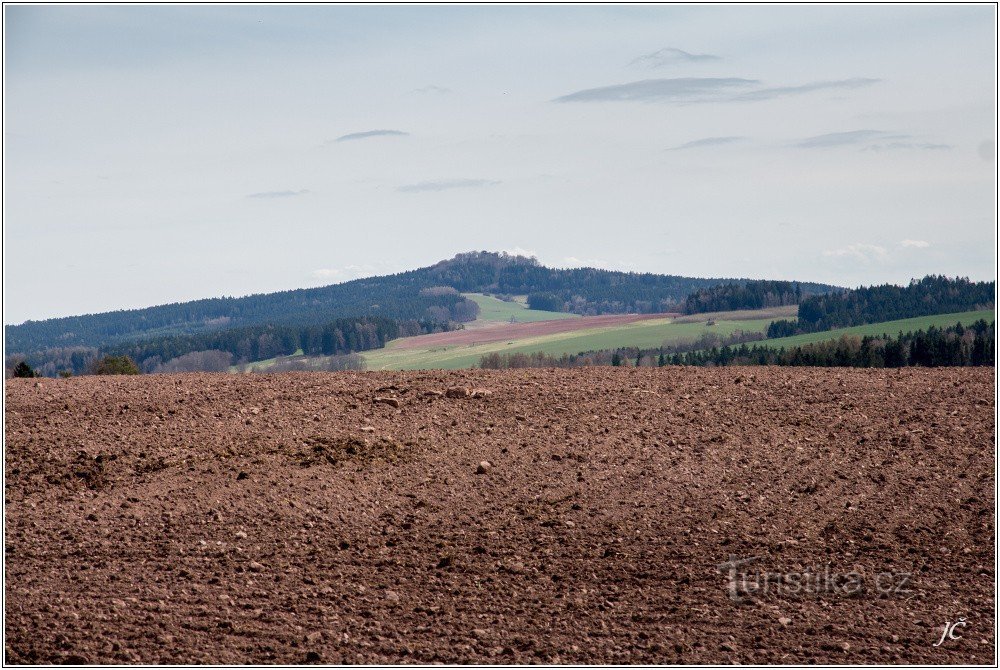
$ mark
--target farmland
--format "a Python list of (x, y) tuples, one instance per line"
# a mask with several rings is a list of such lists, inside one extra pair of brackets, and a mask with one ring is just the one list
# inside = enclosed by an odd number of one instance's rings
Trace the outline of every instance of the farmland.
[[(585, 351), (622, 347), (652, 348), (671, 343), (694, 340), (701, 335), (709, 332), (728, 336), (737, 331), (763, 333), (771, 321), (777, 318), (787, 318), (794, 314), (794, 306), (760, 311), (729, 312), (724, 315), (707, 314), (685, 317), (645, 315), (627, 315), (580, 318), (570, 323), (560, 324), (558, 332), (536, 334), (524, 325), (512, 325), (503, 330), (490, 329), (493, 341), (481, 342), (450, 343), (443, 336), (451, 333), (415, 337), (392, 341), (383, 349), (367, 352), (363, 356), (369, 370), (459, 369), (475, 366), (485, 353), (525, 353), (542, 352), (550, 355), (575, 354)], [(484, 331), (475, 331), (479, 337)]]
[[(5, 664), (559, 664), (992, 664), (995, 652), (994, 369), (606, 368), (567, 370), (297, 373), (270, 376), (203, 374), (8, 380), (6, 385)], [(752, 589), (761, 574), (859, 575), (861, 589), (814, 580), (809, 589)], [(943, 624), (959, 615), (969, 622), (962, 638), (934, 648)], [(737, 580), (723, 566), (735, 560), (747, 560)]]

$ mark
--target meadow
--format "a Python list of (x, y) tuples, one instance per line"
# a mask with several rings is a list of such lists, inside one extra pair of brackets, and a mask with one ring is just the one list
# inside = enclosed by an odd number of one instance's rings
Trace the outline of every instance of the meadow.
[(483, 355), (491, 353), (529, 353), (540, 352), (556, 356), (577, 354), (581, 352), (622, 347), (651, 348), (695, 340), (703, 334), (710, 333), (727, 336), (739, 331), (750, 333), (764, 333), (772, 320), (793, 316), (794, 307), (790, 308), (697, 315), (697, 321), (690, 317), (654, 319), (606, 327), (583, 329), (532, 337), (480, 344), (418, 348), (411, 348), (416, 339), (410, 338), (406, 350), (399, 346), (400, 340), (392, 341), (383, 349), (362, 353), (368, 370), (377, 370), (462, 369), (476, 366)]
[(981, 319), (990, 322), (995, 321), (995, 313), (992, 309), (966, 312), (932, 315), (818, 332), (767, 340), (764, 344), (772, 348), (786, 348), (805, 345), (839, 338), (844, 335), (852, 335), (857, 337), (888, 335), (896, 336), (901, 332), (905, 333), (928, 329), (932, 326), (941, 328), (955, 325), (960, 322), (965, 327)]
[(579, 318), (579, 315), (570, 313), (528, 309), (525, 296), (515, 296), (514, 301), (504, 301), (494, 297), (478, 293), (464, 293), (463, 296), (477, 303), (481, 310), (476, 320), (470, 325), (474, 327), (485, 322), (506, 322), (523, 323), (574, 318)]

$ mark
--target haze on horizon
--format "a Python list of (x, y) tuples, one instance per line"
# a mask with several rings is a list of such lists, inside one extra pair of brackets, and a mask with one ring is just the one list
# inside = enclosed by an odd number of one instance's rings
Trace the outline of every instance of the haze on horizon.
[(199, 299), (309, 287), (417, 268), (471, 249), (535, 254), (544, 265), (598, 267), (701, 277), (793, 279), (849, 286), (910, 280), (930, 273), (996, 279), (996, 6), (666, 6), (662, 7), (30, 6), (5, 6), (4, 323)]

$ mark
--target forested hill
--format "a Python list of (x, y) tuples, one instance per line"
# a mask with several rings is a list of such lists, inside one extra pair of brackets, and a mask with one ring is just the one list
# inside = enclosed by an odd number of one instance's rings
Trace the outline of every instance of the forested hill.
[(797, 321), (776, 321), (768, 328), (768, 337), (778, 337), (936, 314), (942, 314), (994, 308), (996, 282), (973, 282), (966, 278), (950, 278), (945, 276), (929, 275), (921, 279), (915, 279), (905, 286), (887, 284), (860, 288), (852, 290), (803, 298), (799, 304)]
[[(391, 275), (360, 279), (330, 286), (240, 297), (223, 297), (130, 310), (46, 320), (5, 327), (8, 353), (35, 351), (48, 348), (81, 346), (100, 347), (149, 338), (179, 335), (265, 324), (302, 327), (326, 323), (338, 318), (372, 316), (404, 321), (457, 322), (475, 319), (477, 306), (457, 292), (482, 292), (500, 295), (532, 295), (534, 304), (545, 302), (547, 308), (586, 314), (669, 311), (677, 308), (691, 292), (722, 283), (744, 285), (749, 280), (692, 278), (668, 275), (629, 273), (595, 269), (556, 269), (543, 266), (533, 259), (492, 252), (470, 252), (422, 269)], [(822, 293), (836, 287), (803, 283), (802, 290), (807, 293)]]

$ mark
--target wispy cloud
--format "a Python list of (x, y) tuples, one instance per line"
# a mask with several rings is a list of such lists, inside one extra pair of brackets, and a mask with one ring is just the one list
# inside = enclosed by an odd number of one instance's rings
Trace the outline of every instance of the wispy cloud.
[(711, 54), (695, 54), (673, 47), (667, 47), (653, 52), (639, 56), (631, 61), (630, 65), (638, 65), (652, 68), (656, 68), (671, 64), (680, 62), (687, 63), (695, 63), (708, 62), (720, 60), (719, 56)]
[(949, 150), (955, 147), (951, 145), (922, 142), (891, 142), (884, 144), (873, 144), (866, 147), (862, 150), (878, 152), (897, 150), (928, 150), (932, 151), (941, 150)]
[(905, 239), (900, 242), (901, 246), (908, 248), (927, 248), (931, 246), (929, 242), (923, 240)]
[(606, 268), (611, 264), (607, 261), (602, 259), (590, 258), (580, 258), (573, 256), (563, 258), (562, 267), (573, 268)]
[(989, 162), (992, 162), (996, 157), (996, 142), (988, 139), (980, 143), (977, 149), (977, 151), (982, 160)]
[(730, 144), (741, 141), (746, 138), (738, 136), (722, 136), (720, 137), (708, 137), (695, 140), (670, 148), (668, 151), (672, 151), (689, 149)]
[(738, 78), (672, 78), (670, 79), (650, 79), (615, 85), (582, 90), (556, 98), (555, 102), (635, 101), (646, 102), (668, 102), (683, 103), (702, 102), (722, 100), (731, 95), (732, 90), (757, 85), (758, 81)]
[(864, 262), (868, 262), (884, 260), (888, 255), (887, 250), (883, 247), (877, 245), (867, 244), (852, 244), (845, 247), (824, 251), (823, 255), (827, 257), (846, 258)]
[(365, 139), (374, 137), (393, 136), (407, 136), (409, 133), (397, 130), (384, 129), (366, 131), (347, 134), (337, 138), (332, 142), (341, 142)]
[(451, 89), (431, 84), (426, 86), (414, 89), (411, 91), (412, 93), (431, 94), (443, 94), (452, 93)]
[(508, 254), (514, 256), (519, 256), (531, 258), (537, 258), (537, 252), (533, 250), (526, 249), (517, 245), (512, 248), (502, 250)]
[(296, 191), (288, 190), (259, 192), (250, 194), (246, 196), (247, 198), (262, 199), (283, 198), (303, 195), (310, 192), (306, 189)]
[(355, 279), (373, 276), (379, 269), (373, 265), (355, 265), (351, 264), (340, 268), (323, 268), (312, 271), (311, 275), (313, 279), (324, 281), (337, 282), (349, 281)]
[(794, 86), (769, 87), (745, 93), (736, 97), (735, 101), (756, 101), (769, 100), (781, 97), (805, 94), (825, 90), (850, 90), (869, 86), (879, 82), (881, 80), (868, 78), (851, 78), (842, 80), (812, 82)]
[(401, 192), (429, 192), (465, 188), (478, 188), (492, 186), (501, 183), (499, 180), (475, 179), (451, 179), (449, 180), (438, 180), (426, 181), (400, 186), (397, 190)]
[(862, 144), (878, 140), (884, 141), (889, 140), (902, 140), (909, 139), (908, 135), (891, 133), (879, 130), (864, 129), (858, 130), (823, 134), (806, 138), (797, 142), (795, 146), (802, 148), (822, 148)]
[(761, 81), (739, 78), (669, 78), (665, 79), (650, 79), (609, 86), (581, 90), (556, 98), (554, 102), (593, 102), (622, 101), (683, 103), (728, 102), (755, 102), (828, 90), (850, 90), (872, 85), (880, 80), (863, 78), (813, 82), (791, 86), (763, 86)]

